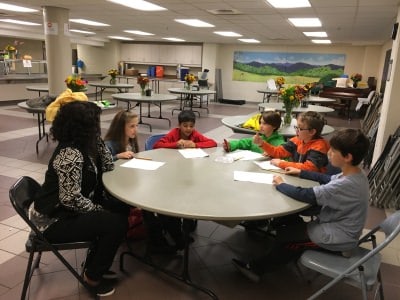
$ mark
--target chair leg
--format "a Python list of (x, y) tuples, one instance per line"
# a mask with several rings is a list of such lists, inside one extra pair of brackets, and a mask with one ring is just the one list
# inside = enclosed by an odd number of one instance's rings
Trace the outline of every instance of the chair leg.
[(32, 264), (35, 252), (34, 251), (30, 251), (27, 267), (25, 275), (23, 287), (21, 296), (21, 300), (25, 300), (27, 292), (28, 287), (31, 279), (32, 273), (33, 275), (34, 268), (32, 268)]

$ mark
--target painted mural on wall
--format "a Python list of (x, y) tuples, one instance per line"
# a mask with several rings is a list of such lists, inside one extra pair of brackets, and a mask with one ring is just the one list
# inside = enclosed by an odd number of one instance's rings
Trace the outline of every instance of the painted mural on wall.
[(274, 79), (279, 76), (284, 76), (286, 84), (305, 84), (311, 82), (315, 82), (329, 80), (334, 77), (340, 77), (344, 72), (346, 54), (308, 53), (271, 52), (235, 51), (234, 55), (232, 80), (237, 81), (241, 81), (264, 82), (271, 78)]

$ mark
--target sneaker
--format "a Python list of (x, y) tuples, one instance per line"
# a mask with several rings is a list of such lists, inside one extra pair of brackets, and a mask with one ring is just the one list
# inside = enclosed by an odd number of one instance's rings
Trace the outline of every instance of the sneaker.
[(110, 284), (104, 281), (101, 281), (98, 285), (91, 287), (92, 290), (97, 296), (102, 297), (106, 297), (111, 295), (114, 294), (115, 290), (115, 288)]
[(113, 271), (109, 270), (105, 272), (102, 277), (104, 279), (113, 280), (118, 279), (118, 277), (117, 273), (116, 273)]
[(245, 276), (249, 279), (254, 282), (259, 282), (261, 278), (260, 274), (258, 274), (255, 270), (251, 268), (250, 264), (248, 263), (243, 262), (237, 259), (233, 258), (232, 261), (235, 267)]

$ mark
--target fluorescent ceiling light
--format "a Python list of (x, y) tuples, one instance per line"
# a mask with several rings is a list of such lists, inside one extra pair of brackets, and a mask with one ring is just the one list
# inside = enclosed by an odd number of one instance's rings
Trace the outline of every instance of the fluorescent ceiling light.
[(184, 42), (185, 40), (178, 38), (171, 37), (167, 37), (165, 38), (161, 38), (163, 39), (171, 41), (180, 42)]
[(321, 27), (322, 25), (319, 19), (320, 18), (289, 18), (288, 20), (296, 27)]
[(309, 37), (327, 37), (327, 33), (325, 32), (303, 32), (303, 34)]
[(86, 31), (74, 29), (71, 29), (68, 31), (73, 32), (85, 34), (97, 34), (94, 32)]
[(11, 19), (0, 19), (1, 22), (11, 23), (15, 24), (31, 26), (38, 26), (42, 24), (36, 23), (23, 21)]
[(313, 39), (313, 40), (310, 41), (317, 44), (331, 44), (331, 40), (317, 40)]
[(311, 7), (311, 5), (308, 0), (266, 0), (269, 4), (275, 8), (294, 8), (307, 7)]
[(240, 41), (246, 43), (259, 43), (261, 42), (255, 39), (237, 39)]
[(108, 24), (102, 23), (88, 20), (84, 19), (69, 19), (70, 23), (71, 22), (82, 24), (93, 26), (111, 26)]
[(165, 8), (157, 5), (143, 0), (106, 0), (110, 2), (111, 2), (125, 6), (138, 10), (147, 11), (157, 11), (168, 10)]
[(151, 33), (150, 33), (137, 30), (125, 30), (123, 31), (129, 33), (133, 34), (146, 36), (151, 35), (155, 35)]
[(214, 33), (222, 36), (233, 37), (241, 37), (242, 35), (235, 32), (227, 31), (215, 31)]
[(124, 40), (134, 40), (133, 38), (118, 36), (109, 36), (107, 37), (111, 39)]
[(200, 20), (196, 19), (175, 19), (175, 21), (189, 26), (198, 27), (216, 27), (213, 25)]
[(0, 10), (5, 10), (17, 12), (36, 12), (39, 10), (33, 9), (32, 9), (20, 6), (13, 5), (5, 3), (0, 3)]

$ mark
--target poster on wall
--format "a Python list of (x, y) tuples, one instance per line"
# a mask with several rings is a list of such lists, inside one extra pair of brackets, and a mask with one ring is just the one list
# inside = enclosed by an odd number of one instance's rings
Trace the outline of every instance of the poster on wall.
[(332, 78), (341, 76), (344, 72), (346, 54), (308, 53), (271, 52), (235, 51), (234, 54), (232, 80), (237, 81), (266, 82), (269, 79), (275, 79), (280, 76), (284, 76), (286, 84), (304, 84), (312, 82), (323, 82)]

